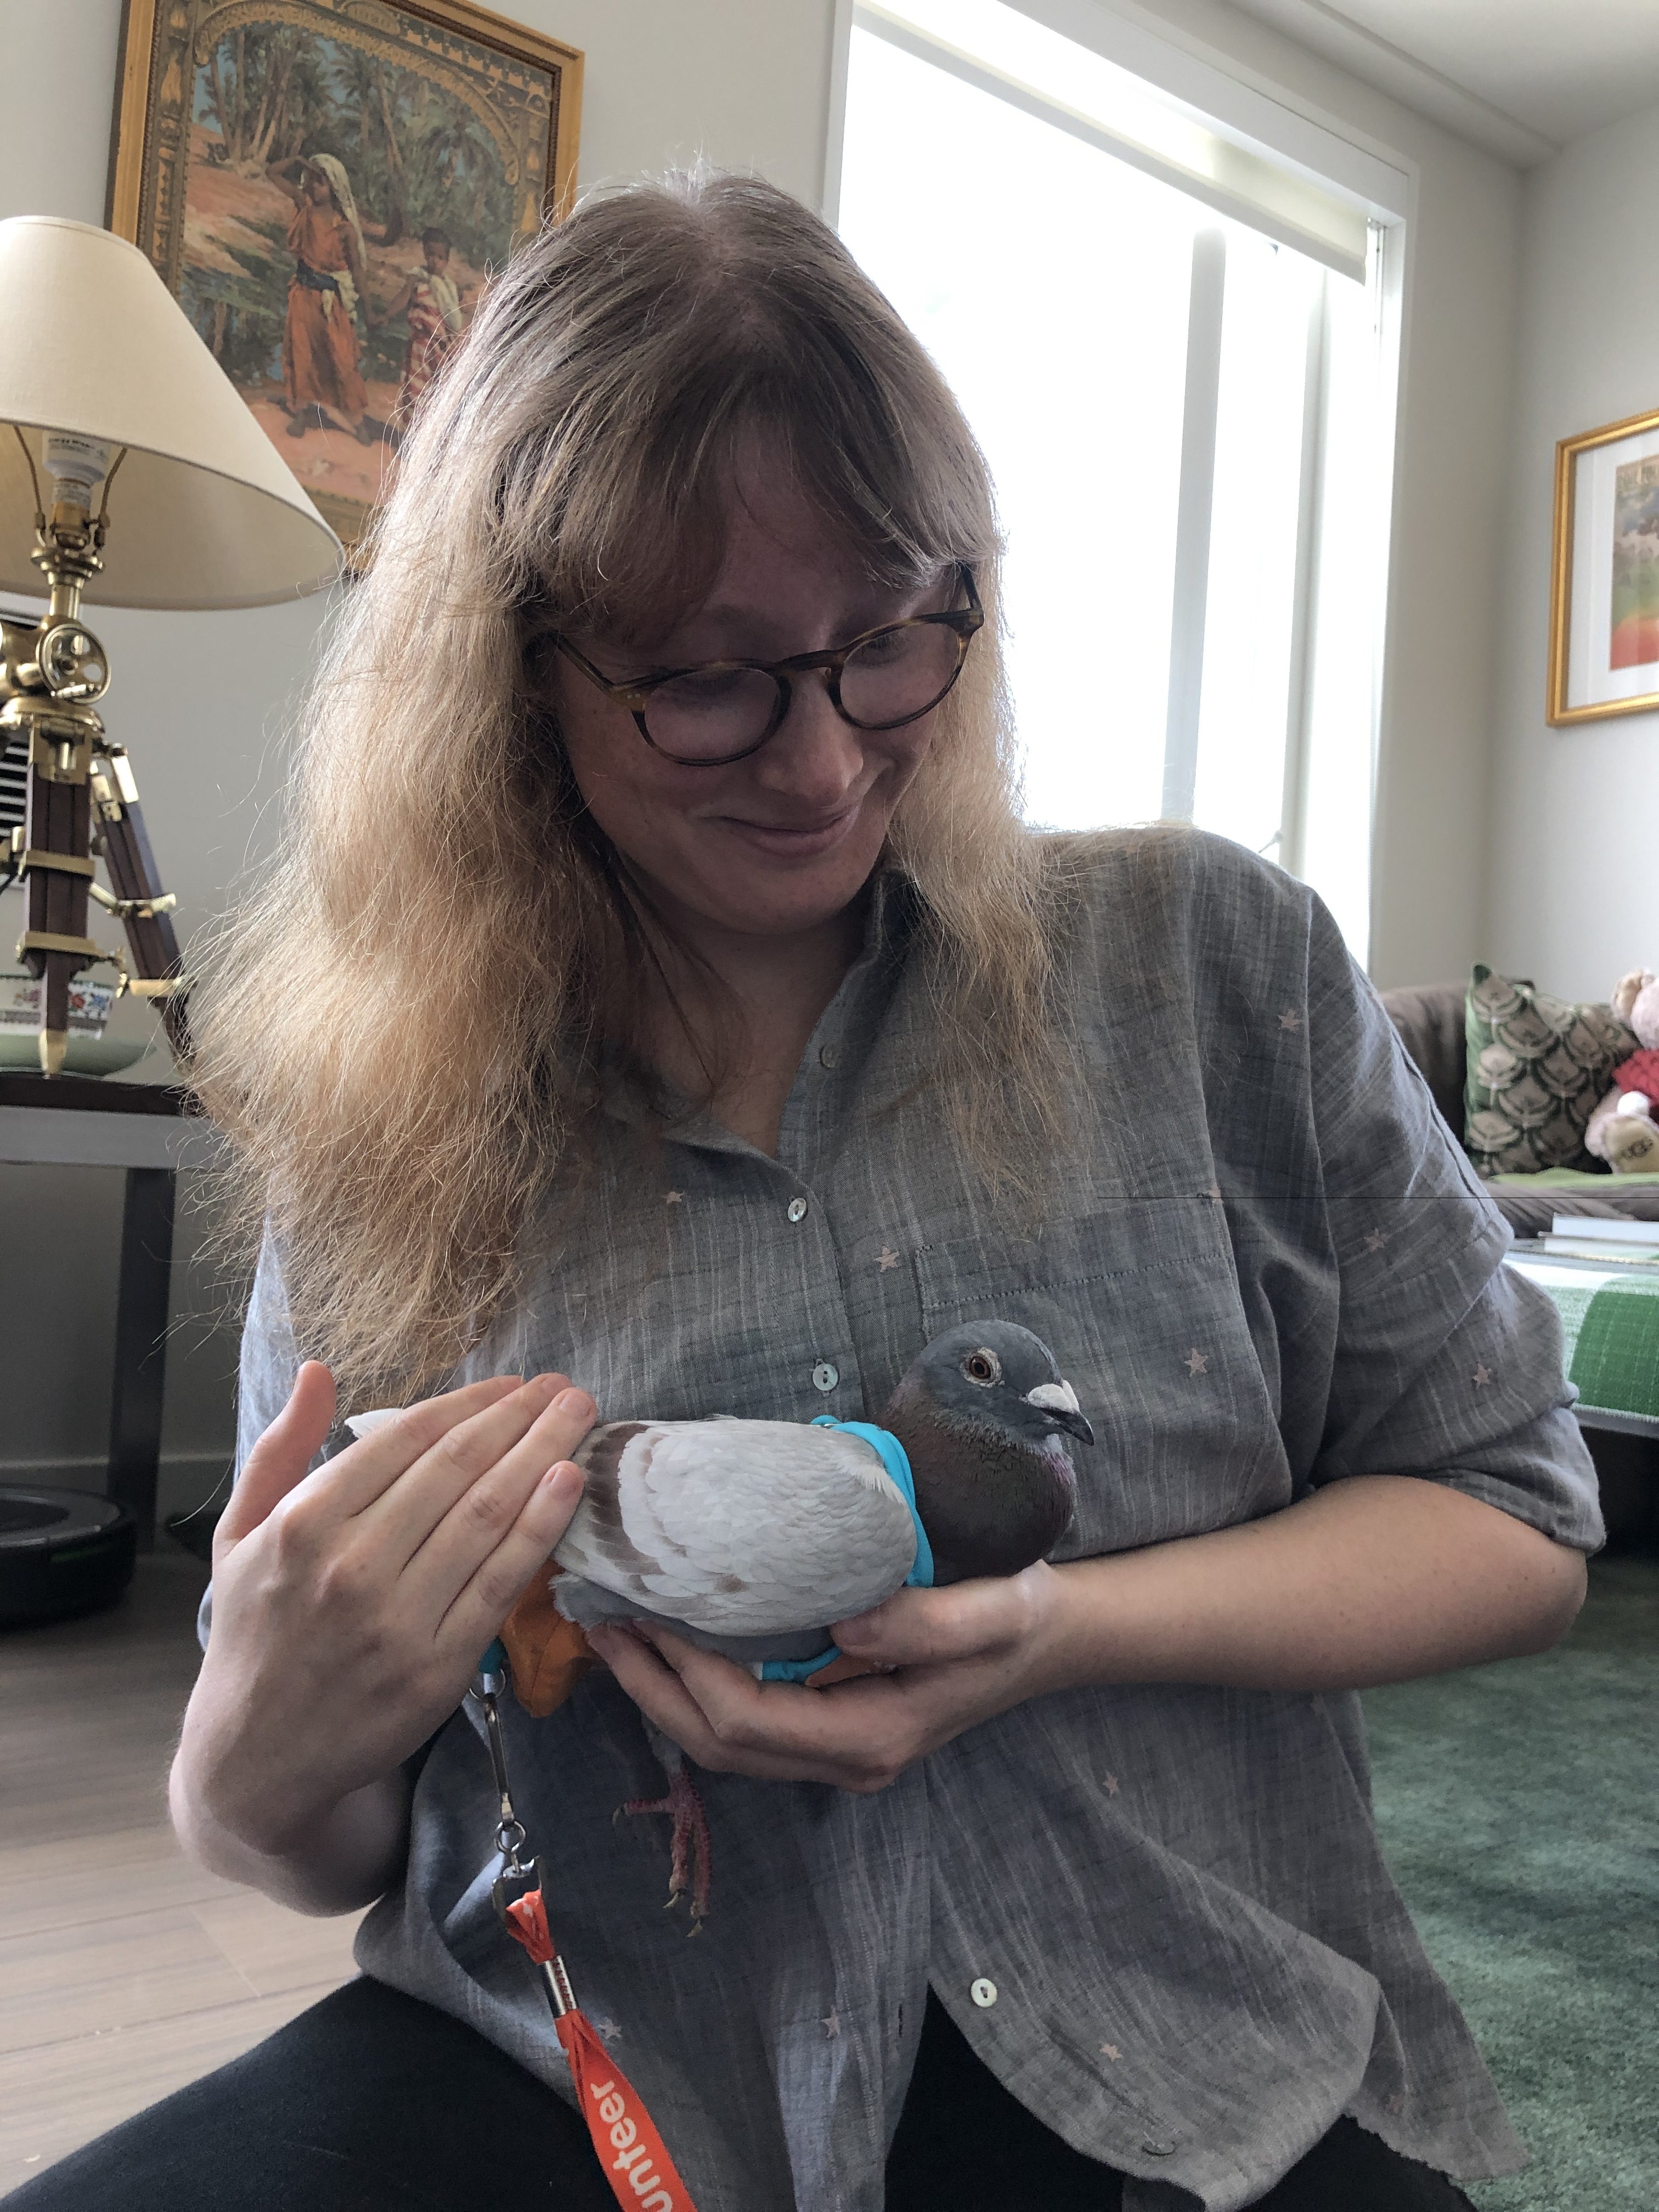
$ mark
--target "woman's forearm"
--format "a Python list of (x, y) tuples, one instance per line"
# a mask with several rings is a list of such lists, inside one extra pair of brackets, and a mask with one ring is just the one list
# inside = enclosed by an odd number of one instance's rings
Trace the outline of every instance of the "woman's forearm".
[(774, 1781), (825, 1783), (868, 1794), (975, 1725), (1044, 1693), (1090, 1684), (1188, 1683), (1315, 1693), (1356, 1687), (1541, 1650), (1565, 1632), (1583, 1600), (1583, 1559), (1505, 1514), (1431, 1481), (1403, 1477), (1348, 1478), (1256, 1522), (1118, 1554), (926, 1589), (905, 1589), (868, 1612), (833, 1624), (842, 1650), (872, 1671), (819, 1690), (756, 1680), (747, 1671), (662, 1629), (593, 1631), (594, 1645), (647, 1717), (701, 1765)]
[(1582, 1604), (1586, 1582), (1583, 1558), (1498, 1510), (1430, 1480), (1390, 1476), (1341, 1479), (1288, 1508), (1255, 1522), (1131, 1553), (1067, 1564), (1056, 1571), (1063, 1588), (1056, 1667), (1060, 1683), (1174, 1681), (1314, 1692), (1356, 1688), (1547, 1649), (1564, 1634)]
[(398, 1880), (406, 1855), (410, 1788), (401, 1768), (346, 1796), (317, 1820), (302, 1844), (277, 1854), (258, 1850), (218, 1819), (193, 1785), (182, 1750), (174, 1760), (169, 1781), (169, 1806), (175, 1831), (187, 1855), (213, 1873), (257, 1889), (292, 1910), (319, 1917), (344, 1913), (372, 1902)]

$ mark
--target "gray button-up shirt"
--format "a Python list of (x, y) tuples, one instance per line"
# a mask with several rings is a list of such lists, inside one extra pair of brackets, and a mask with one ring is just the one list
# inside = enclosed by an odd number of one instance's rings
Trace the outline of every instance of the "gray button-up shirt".
[[(1571, 1414), (1553, 1308), (1500, 1263), (1509, 1238), (1322, 908), (1302, 886), (1218, 840), (1158, 832), (1102, 838), (1062, 963), (1088, 1095), (1039, 1215), (997, 1207), (954, 1147), (926, 1078), (934, 1047), (933, 1004), (908, 887), (884, 882), (866, 945), (803, 1056), (774, 1159), (705, 1120), (653, 1139), (618, 1103), (599, 1120), (596, 1162), (556, 1194), (521, 1302), (467, 1363), (468, 1374), (561, 1367), (593, 1393), (604, 1416), (872, 1417), (932, 1333), (986, 1315), (1025, 1323), (1048, 1342), (1097, 1431), (1062, 1559), (1144, 1547), (1258, 1517), (1343, 1476), (1389, 1473), (1442, 1481), (1587, 1550), (1601, 1540), (1593, 1475)], [(1128, 2174), (1130, 2212), (1200, 2202), (1211, 2212), (1250, 2204), (1345, 2112), (1409, 2155), (1465, 2177), (1513, 2171), (1522, 2155), (1467, 2028), (1423, 1952), (1374, 1839), (1360, 1710), (1352, 1695), (1112, 1684), (1037, 1698), (963, 1733), (874, 1798), (725, 1775), (700, 1777), (713, 1832), (714, 1911), (696, 1941), (665, 1911), (666, 1825), (613, 1812), (663, 1786), (635, 1707), (600, 1669), (550, 1719), (506, 1714), (520, 1813), (547, 1865), (550, 1911), (578, 1990), (656, 2120), (703, 2212), (876, 2212), (930, 1984), (984, 2062), (1050, 2130)], [(357, 1943), (363, 1970), (459, 2015), (557, 2088), (569, 2084), (538, 1985), (491, 1915), (493, 1802), (483, 1742), (465, 1711), (434, 1739), (416, 1778), (406, 1880), (368, 1916)], [(243, 1449), (278, 1409), (296, 1362), (276, 1269), (266, 1260), (248, 1321), (242, 1372)]]

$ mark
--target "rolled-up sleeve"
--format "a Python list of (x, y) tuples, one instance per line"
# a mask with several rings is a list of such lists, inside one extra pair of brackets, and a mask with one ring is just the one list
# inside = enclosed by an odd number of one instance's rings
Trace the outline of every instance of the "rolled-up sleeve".
[(1604, 1540), (1595, 1474), (1571, 1410), (1575, 1394), (1565, 1376), (1561, 1325), (1548, 1296), (1504, 1264), (1510, 1232), (1438, 1113), (1371, 987), (1350, 958), (1328, 913), (1315, 903), (1309, 975), (1310, 1066), (1328, 1227), (1340, 1275), (1340, 1311), (1323, 1437), (1310, 1476), (1316, 1484), (1356, 1474), (1407, 1474), (1440, 1481), (1521, 1519), (1566, 1546), (1593, 1552)]

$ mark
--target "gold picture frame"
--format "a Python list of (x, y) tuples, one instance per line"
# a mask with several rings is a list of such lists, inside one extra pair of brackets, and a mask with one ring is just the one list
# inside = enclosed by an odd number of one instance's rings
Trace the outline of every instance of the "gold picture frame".
[(359, 542), (381, 499), (415, 404), (465, 330), (483, 286), (520, 239), (569, 210), (575, 191), (583, 58), (580, 51), (463, 0), (125, 0), (106, 215), (107, 227), (143, 249), (316, 505), (349, 549)]
[(1659, 410), (1626, 418), (1558, 444), (1556, 455), (1547, 712), (1550, 725), (1565, 727), (1613, 716), (1659, 711)]

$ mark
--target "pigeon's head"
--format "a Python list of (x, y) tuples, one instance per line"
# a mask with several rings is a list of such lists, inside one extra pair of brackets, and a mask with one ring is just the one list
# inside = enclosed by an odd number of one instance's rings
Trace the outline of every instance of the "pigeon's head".
[(931, 1340), (907, 1376), (902, 1389), (915, 1388), (946, 1419), (994, 1427), (1030, 1448), (1041, 1449), (1063, 1434), (1092, 1445), (1093, 1431), (1048, 1346), (1034, 1334), (1015, 1324), (988, 1320), (960, 1325)]
[(1048, 1553), (1071, 1523), (1077, 1484), (1066, 1439), (1093, 1443), (1093, 1432), (1046, 1344), (1018, 1325), (988, 1320), (966, 1323), (933, 1338), (903, 1377), (881, 1419), (905, 1446), (915, 1478), (917, 1505), (934, 1553), (937, 1580), (942, 1583), (972, 1575), (1013, 1573)]

